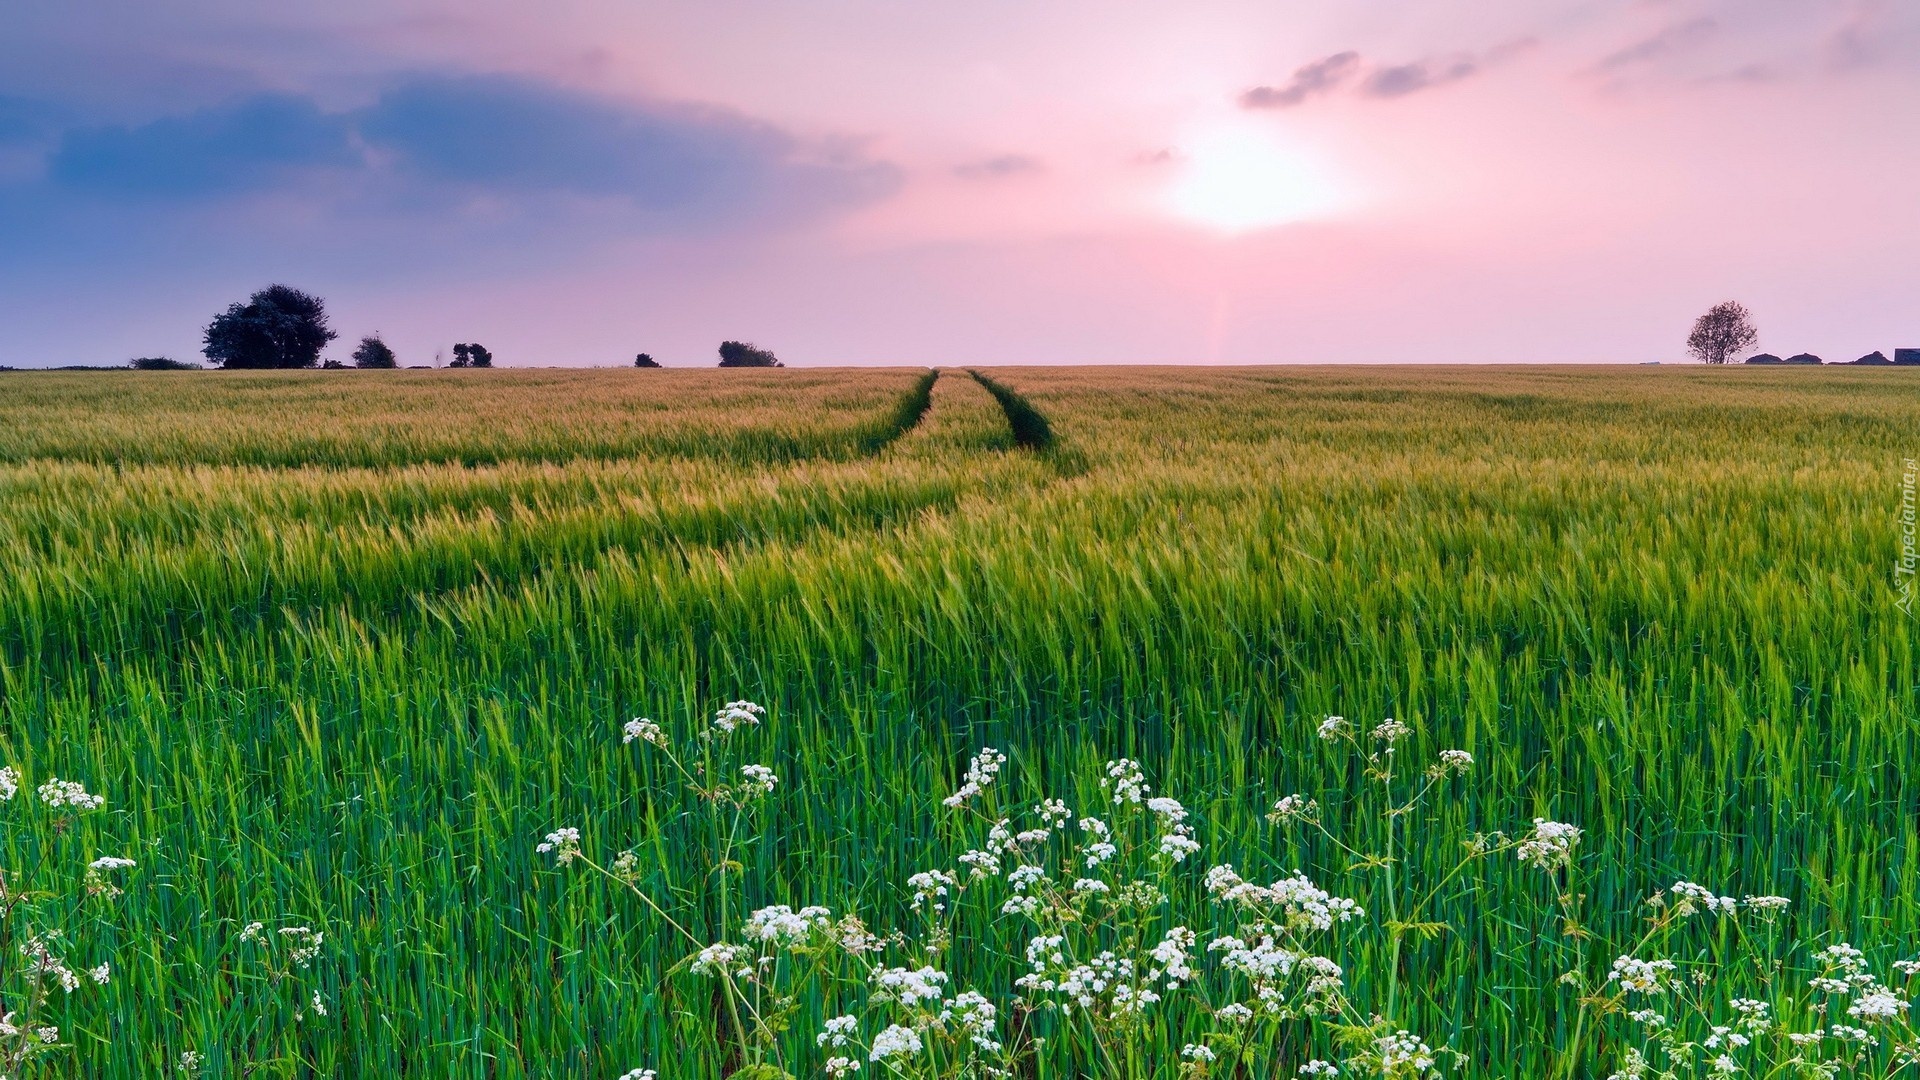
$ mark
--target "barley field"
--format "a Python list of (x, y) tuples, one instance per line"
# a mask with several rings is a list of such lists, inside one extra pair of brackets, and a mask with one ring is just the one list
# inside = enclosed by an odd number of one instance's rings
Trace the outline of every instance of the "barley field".
[[(70, 967), (111, 962), (111, 982), (43, 995), (60, 1047), (24, 1055), (23, 1076), (210, 1077), (813, 1077), (862, 1067), (861, 1076), (1292, 1077), (1320, 1062), (1349, 1076), (1730, 1076), (1895, 1075), (1913, 1036), (1907, 964), (1920, 955), (1920, 665), (1915, 619), (1896, 606), (1902, 461), (1920, 456), (1920, 381), (1908, 370), (1401, 368), (856, 370), (0, 374), (0, 756), (24, 788), (61, 777), (107, 800), (88, 813), (23, 796), (0, 809), (9, 905), (29, 875), (125, 856), (110, 885), (21, 907), (65, 934)], [(8, 924), (7, 1001), (33, 996), (23, 937)], [(1308, 955), (1338, 966), (1337, 985), (1288, 982)], [(1053, 933), (1066, 960), (1035, 959), (1033, 940)], [(1263, 934), (1292, 960), (1252, 960)], [(1810, 999), (1809, 978), (1852, 983)]]

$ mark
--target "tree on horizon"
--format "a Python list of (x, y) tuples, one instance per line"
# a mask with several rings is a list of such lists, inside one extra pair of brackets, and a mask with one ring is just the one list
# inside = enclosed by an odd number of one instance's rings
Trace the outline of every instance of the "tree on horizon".
[(1708, 364), (1725, 364), (1738, 354), (1754, 346), (1759, 338), (1748, 310), (1738, 302), (1726, 301), (1713, 306), (1696, 321), (1687, 341), (1688, 354)]
[(760, 367), (767, 368), (783, 366), (772, 351), (760, 348), (751, 343), (729, 340), (719, 345), (720, 367)]
[(492, 368), (492, 353), (480, 344), (459, 343), (454, 346), (455, 359), (449, 366), (459, 368)]
[(367, 369), (392, 369), (398, 367), (396, 353), (376, 334), (363, 337), (359, 346), (351, 355), (356, 367)]
[(267, 369), (312, 368), (318, 365), (320, 351), (338, 335), (329, 328), (322, 299), (282, 284), (275, 284), (254, 293), (245, 303), (235, 303), (212, 320), (205, 330), (203, 354), (211, 361), (226, 369)]

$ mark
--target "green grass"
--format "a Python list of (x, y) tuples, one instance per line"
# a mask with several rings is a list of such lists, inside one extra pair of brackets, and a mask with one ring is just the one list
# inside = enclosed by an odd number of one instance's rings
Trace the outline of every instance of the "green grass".
[[(618, 730), (635, 714), (686, 723), (739, 696), (770, 707), (753, 752), (783, 777), (744, 864), (750, 903), (826, 903), (884, 926), (905, 920), (905, 878), (954, 854), (934, 810), (978, 746), (1007, 749), (1025, 794), (1056, 793), (1106, 757), (1130, 756), (1193, 808), (1209, 849), (1256, 847), (1271, 868), (1322, 867), (1330, 852), (1280, 845), (1258, 819), (1276, 794), (1311, 789), (1339, 816), (1352, 777), (1331, 771), (1312, 731), (1323, 714), (1415, 721), (1418, 754), (1459, 745), (1480, 763), (1466, 794), (1443, 805), (1429, 861), (1471, 832), (1548, 816), (1586, 827), (1579, 882), (1598, 942), (1626, 933), (1637, 900), (1683, 876), (1730, 894), (1788, 894), (1795, 938), (1920, 947), (1920, 655), (1892, 595), (1900, 459), (1920, 453), (1920, 382), (1903, 371), (1379, 369), (1004, 369), (981, 381), (917, 371), (7, 375), (0, 382), (0, 757), (109, 795), (111, 845), (136, 851), (109, 988), (74, 998), (54, 1076), (152, 1077), (185, 1048), (208, 1052), (213, 1076), (266, 1075), (597, 1078), (660, 1062), (664, 1077), (721, 1075), (697, 980), (664, 974), (687, 950), (632, 900), (533, 854), (546, 830), (575, 824), (601, 853), (638, 845), (652, 888), (692, 895), (688, 797)], [(1551, 978), (1580, 946), (1557, 937), (1537, 876), (1502, 863), (1442, 899), (1450, 933), (1411, 949), (1407, 1024), (1472, 1056), (1479, 1075), (1542, 1076), (1571, 1014)], [(324, 1022), (241, 1008), (245, 980), (219, 958), (242, 924), (274, 916), (311, 923), (329, 935), (317, 972), (335, 1006)], [(980, 922), (952, 961), (957, 982), (1009, 981), (1020, 928)], [(1013, 398), (1051, 430), (1050, 454), (1014, 453)], [(79, 840), (16, 830), (2, 841), (9, 866)], [(1071, 1040), (1039, 1075), (1073, 1075)], [(1360, 994), (1380, 958), (1351, 958)]]

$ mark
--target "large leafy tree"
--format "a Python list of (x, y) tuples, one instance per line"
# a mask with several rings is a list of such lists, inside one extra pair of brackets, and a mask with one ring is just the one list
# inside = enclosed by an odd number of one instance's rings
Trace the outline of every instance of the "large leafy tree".
[(771, 351), (757, 347), (749, 343), (729, 340), (719, 345), (720, 367), (779, 367), (783, 366)]
[(1697, 320), (1686, 344), (1690, 355), (1708, 364), (1724, 364), (1740, 353), (1753, 347), (1759, 338), (1750, 314), (1743, 305), (1732, 300), (1715, 305)]
[(227, 369), (310, 368), (317, 365), (320, 351), (338, 335), (329, 328), (322, 299), (285, 285), (274, 284), (253, 294), (246, 303), (236, 303), (214, 318), (205, 330), (203, 351), (208, 359)]

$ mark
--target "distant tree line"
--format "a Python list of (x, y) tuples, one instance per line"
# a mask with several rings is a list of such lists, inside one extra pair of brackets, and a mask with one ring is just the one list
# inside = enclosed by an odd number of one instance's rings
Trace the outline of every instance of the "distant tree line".
[[(223, 369), (280, 369), (343, 368), (348, 365), (332, 360), (321, 362), (321, 351), (339, 335), (331, 328), (323, 299), (283, 284), (273, 284), (216, 315), (204, 330), (203, 352), (209, 361)], [(783, 367), (773, 352), (747, 342), (728, 340), (719, 345), (719, 367)], [(377, 334), (363, 336), (351, 356), (352, 366), (361, 369), (394, 369), (401, 366), (394, 350)], [(493, 368), (495, 355), (482, 344), (463, 342), (453, 346), (454, 359), (448, 366), (456, 368)], [(142, 370), (192, 370), (200, 366), (156, 356), (133, 361), (130, 366)], [(663, 367), (650, 353), (637, 353), (632, 365), (638, 369)]]

